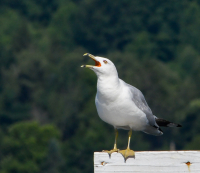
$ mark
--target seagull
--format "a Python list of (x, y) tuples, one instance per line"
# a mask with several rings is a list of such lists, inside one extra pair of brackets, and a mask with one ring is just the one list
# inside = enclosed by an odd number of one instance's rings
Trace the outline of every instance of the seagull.
[[(113, 152), (117, 152), (121, 153), (124, 158), (125, 162), (129, 158), (135, 158), (135, 152), (130, 149), (130, 143), (132, 131), (142, 131), (145, 133), (152, 135), (159, 136), (163, 134), (163, 132), (160, 128), (160, 126), (169, 127), (181, 127), (181, 125), (156, 117), (152, 112), (145, 99), (141, 91), (135, 87), (119, 79), (117, 70), (113, 62), (107, 58), (96, 56), (86, 53), (82, 56), (87, 56), (95, 61), (95, 65), (82, 65), (81, 67), (89, 68), (95, 72), (97, 76), (97, 91), (95, 99), (96, 108), (99, 116), (102, 120), (109, 124), (113, 126), (115, 130), (115, 135), (114, 148), (111, 150), (102, 150), (107, 153), (108, 153), (110, 158)], [(127, 149), (123, 150), (119, 150), (117, 147), (118, 129), (129, 130), (128, 135), (128, 142)]]

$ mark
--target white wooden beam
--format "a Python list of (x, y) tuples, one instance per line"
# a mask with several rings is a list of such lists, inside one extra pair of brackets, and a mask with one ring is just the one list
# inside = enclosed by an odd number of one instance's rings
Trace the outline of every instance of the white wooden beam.
[(124, 159), (120, 153), (113, 153), (110, 159), (108, 154), (107, 153), (99, 152), (95, 152), (94, 155), (94, 173), (149, 173), (200, 173), (200, 151), (147, 151), (141, 152), (135, 152), (135, 159), (133, 158), (128, 158), (126, 162), (125, 163)]

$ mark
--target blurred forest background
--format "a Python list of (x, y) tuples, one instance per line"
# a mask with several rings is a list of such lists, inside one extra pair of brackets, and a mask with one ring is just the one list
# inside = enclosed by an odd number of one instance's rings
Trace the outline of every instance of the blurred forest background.
[[(134, 132), (131, 141), (131, 148), (135, 150), (169, 150), (171, 141), (175, 143), (177, 150), (191, 150), (200, 149), (200, 31), (200, 0), (163, 1), (157, 0), (117, 0), (113, 1), (93, 0), (8, 0), (4, 1), (0, 0), (0, 173), (93, 173), (93, 152), (105, 149), (112, 149), (114, 140), (114, 132), (113, 127), (101, 121), (97, 114), (94, 102), (96, 91), (96, 76), (91, 70), (79, 68), (83, 64), (94, 64), (91, 59), (81, 56), (87, 52), (112, 59), (118, 70), (120, 78), (140, 89), (144, 94), (149, 105), (156, 116), (182, 124), (183, 128), (163, 128), (164, 136), (156, 137), (139, 132)], [(118, 144), (120, 150), (127, 147), (127, 131), (120, 130)]]

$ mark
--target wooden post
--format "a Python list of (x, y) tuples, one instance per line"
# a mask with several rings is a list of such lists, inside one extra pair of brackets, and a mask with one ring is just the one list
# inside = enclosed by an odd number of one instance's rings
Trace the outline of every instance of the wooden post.
[(135, 159), (133, 158), (128, 158), (126, 162), (124, 160), (123, 156), (119, 153), (113, 153), (110, 159), (108, 154), (107, 153), (99, 152), (95, 152), (94, 155), (94, 173), (149, 173), (200, 173), (200, 151), (144, 151), (140, 152), (135, 152)]

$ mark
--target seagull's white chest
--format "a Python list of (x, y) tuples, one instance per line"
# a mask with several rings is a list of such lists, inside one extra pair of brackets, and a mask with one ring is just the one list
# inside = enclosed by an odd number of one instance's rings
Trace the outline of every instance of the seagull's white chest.
[(127, 126), (134, 130), (143, 130), (147, 123), (147, 119), (145, 114), (137, 107), (131, 99), (129, 95), (128, 90), (125, 88), (120, 90), (120, 93), (117, 93), (117, 91), (111, 91), (106, 94), (105, 92), (103, 96), (97, 93), (95, 100), (95, 102), (98, 114), (101, 119), (109, 124), (113, 125), (115, 127), (127, 127)]

